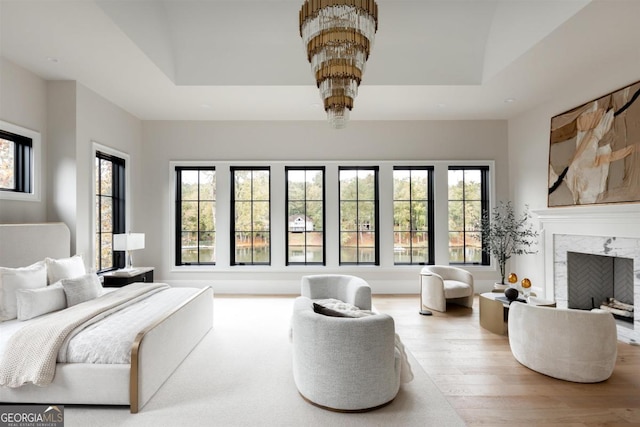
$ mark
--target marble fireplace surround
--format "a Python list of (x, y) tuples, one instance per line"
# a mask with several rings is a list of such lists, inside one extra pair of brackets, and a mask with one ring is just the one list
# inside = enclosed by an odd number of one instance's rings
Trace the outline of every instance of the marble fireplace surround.
[[(613, 236), (589, 236), (556, 234), (554, 240), (554, 281), (555, 285), (554, 294), (558, 307), (568, 307), (568, 293), (567, 252), (574, 252), (615, 257), (629, 258), (633, 260), (633, 271), (634, 307), (640, 307), (640, 239), (630, 238), (620, 238)], [(618, 321), (618, 334), (620, 339), (627, 341), (634, 340), (640, 331), (640, 312), (634, 309), (634, 322), (625, 325)]]
[(618, 321), (618, 340), (631, 343), (640, 343), (640, 205), (624, 205), (612, 207), (592, 207), (549, 209), (534, 211), (540, 221), (541, 237), (540, 241), (544, 244), (544, 271), (545, 283), (544, 293), (548, 298), (553, 297), (560, 308), (568, 307), (567, 251), (589, 254), (628, 258), (633, 260), (633, 272), (634, 304), (636, 308), (633, 323)]

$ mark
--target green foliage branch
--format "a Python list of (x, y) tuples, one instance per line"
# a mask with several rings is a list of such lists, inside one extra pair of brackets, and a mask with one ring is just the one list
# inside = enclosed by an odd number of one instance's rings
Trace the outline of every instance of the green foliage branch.
[(506, 262), (512, 255), (533, 254), (538, 250), (531, 247), (537, 244), (538, 233), (530, 222), (531, 215), (526, 204), (522, 216), (516, 216), (515, 210), (511, 201), (506, 203), (502, 202), (493, 209), (491, 213), (487, 212), (482, 216), (481, 223), (481, 227), (484, 245), (483, 246), (483, 251), (495, 257), (499, 266), (501, 278), (501, 283), (505, 284), (506, 268)]

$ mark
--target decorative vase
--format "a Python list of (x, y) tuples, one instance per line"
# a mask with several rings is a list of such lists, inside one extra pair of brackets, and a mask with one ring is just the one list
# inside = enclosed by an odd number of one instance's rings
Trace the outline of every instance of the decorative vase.
[(509, 301), (513, 301), (517, 299), (519, 294), (518, 290), (515, 288), (510, 288), (506, 289), (505, 292), (504, 291), (506, 297)]

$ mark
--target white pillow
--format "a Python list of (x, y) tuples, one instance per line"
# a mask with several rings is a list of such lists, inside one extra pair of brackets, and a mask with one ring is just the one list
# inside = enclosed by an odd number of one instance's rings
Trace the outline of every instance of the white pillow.
[(44, 288), (47, 283), (47, 270), (44, 261), (40, 261), (27, 267), (17, 268), (12, 268), (0, 267), (0, 322), (17, 318), (17, 297), (16, 292), (20, 289), (27, 289)]
[(99, 279), (95, 272), (71, 279), (65, 279), (61, 281), (66, 296), (67, 306), (70, 307), (95, 298), (102, 294), (102, 287)]
[(66, 308), (66, 296), (61, 281), (54, 284), (43, 288), (31, 289), (22, 289), (17, 291), (17, 318), (20, 320), (27, 320), (45, 314)]
[(58, 259), (48, 258), (45, 259), (47, 267), (48, 282), (52, 284), (61, 280), (66, 279), (75, 278), (86, 274), (84, 263), (81, 256), (77, 255), (71, 257)]

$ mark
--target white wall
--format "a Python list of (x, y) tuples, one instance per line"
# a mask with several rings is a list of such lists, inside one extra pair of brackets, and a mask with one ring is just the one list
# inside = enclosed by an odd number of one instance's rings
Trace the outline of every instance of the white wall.
[[(142, 208), (139, 202), (142, 191), (141, 178), (144, 173), (141, 160), (141, 146), (142, 122), (134, 116), (78, 83), (76, 100), (77, 120), (75, 153), (77, 162), (76, 201), (77, 206), (76, 231), (76, 253), (85, 255), (85, 262), (89, 265), (93, 253), (94, 239), (94, 197), (95, 189), (93, 177), (94, 159), (93, 142), (97, 143), (128, 155), (130, 161), (126, 166), (129, 172), (129, 187), (130, 192), (127, 196), (127, 211), (134, 212)], [(137, 225), (133, 215), (127, 217), (127, 228), (134, 231)], [(143, 222), (145, 217), (140, 217)]]
[(93, 146), (94, 142), (121, 152), (128, 154), (131, 161), (127, 166), (131, 171), (130, 196), (131, 203), (128, 209), (134, 210), (140, 190), (140, 177), (143, 171), (140, 165), (141, 147), (141, 121), (99, 95), (74, 81), (49, 81), (48, 86), (49, 133), (52, 150), (48, 159), (49, 171), (47, 188), (50, 196), (47, 219), (51, 221), (63, 221), (69, 226), (71, 233), (71, 252), (82, 255), (88, 268), (92, 267), (94, 239), (94, 190), (93, 179), (94, 157)]
[[(517, 206), (528, 204), (532, 211), (537, 211), (543, 217), (565, 217), (557, 221), (556, 229), (570, 234), (579, 232), (590, 235), (608, 235), (615, 231), (622, 238), (625, 233), (631, 237), (640, 233), (640, 204), (585, 206), (573, 208), (547, 208), (548, 168), (550, 121), (553, 116), (585, 103), (637, 81), (640, 74), (640, 52), (636, 49), (625, 56), (600, 67), (585, 68), (584, 73), (567, 82), (563, 91), (558, 92), (555, 98), (537, 108), (509, 121), (508, 126), (509, 168), (510, 193)], [(544, 294), (546, 289), (551, 289), (548, 278), (553, 277), (548, 262), (553, 251), (553, 230), (547, 229), (539, 240), (539, 254), (520, 256), (512, 262), (511, 270), (516, 272), (520, 277), (526, 276), (531, 279), (535, 290)], [(611, 218), (618, 216), (621, 211), (630, 217), (623, 223), (613, 223)]]
[[(42, 158), (39, 185), (44, 186), (46, 171), (46, 157), (48, 150), (46, 134), (47, 130), (47, 102), (46, 83), (36, 75), (25, 69), (18, 66), (0, 56), (0, 120), (41, 133)], [(47, 195), (46, 190), (40, 192), (40, 201), (0, 200), (0, 223), (42, 222), (46, 220), (46, 211)]]
[[(361, 275), (371, 283), (374, 291), (380, 293), (418, 293), (418, 266), (396, 268), (392, 265), (350, 267), (330, 265), (326, 267), (288, 267), (277, 265), (269, 267), (242, 266), (187, 269), (174, 268), (171, 249), (174, 226), (171, 220), (174, 203), (172, 199), (170, 161), (205, 161), (254, 162), (275, 161), (344, 161), (345, 166), (351, 161), (382, 160), (411, 161), (464, 160), (495, 161), (495, 191), (498, 199), (505, 199), (508, 192), (507, 153), (506, 144), (507, 130), (505, 121), (379, 122), (351, 122), (346, 129), (338, 131), (331, 129), (326, 122), (213, 122), (145, 121), (143, 125), (143, 182), (144, 190), (135, 214), (141, 227), (133, 231), (146, 232), (146, 248), (136, 255), (136, 264), (156, 266), (156, 279), (176, 284), (212, 284), (216, 292), (243, 293), (299, 293), (299, 278), (305, 274), (336, 272)], [(497, 277), (494, 268), (472, 267), (480, 286), (483, 281), (490, 285)], [(275, 239), (286, 231), (274, 221), (272, 231)], [(218, 212), (226, 212), (230, 208), (220, 200), (217, 206)], [(446, 233), (436, 239), (446, 239)]]
[[(0, 58), (0, 119), (41, 133), (42, 147), (42, 190), (40, 202), (1, 200), (0, 205), (0, 223), (59, 221), (65, 222), (71, 230), (71, 251), (84, 255), (87, 266), (91, 268), (93, 248), (93, 185), (92, 176), (94, 163), (92, 145), (96, 142), (129, 155), (130, 182), (129, 209), (135, 211), (141, 190), (142, 167), (141, 162), (141, 142), (142, 128), (140, 120), (77, 82), (71, 81), (46, 81), (4, 58)], [(136, 228), (132, 218), (129, 227)]]
[(71, 252), (75, 254), (77, 203), (75, 190), (77, 178), (77, 166), (75, 149), (76, 135), (76, 83), (71, 81), (53, 81), (47, 83), (48, 129), (48, 144), (50, 148), (47, 157), (48, 172), (46, 189), (49, 196), (47, 207), (47, 221), (65, 222), (70, 229), (71, 241)]

